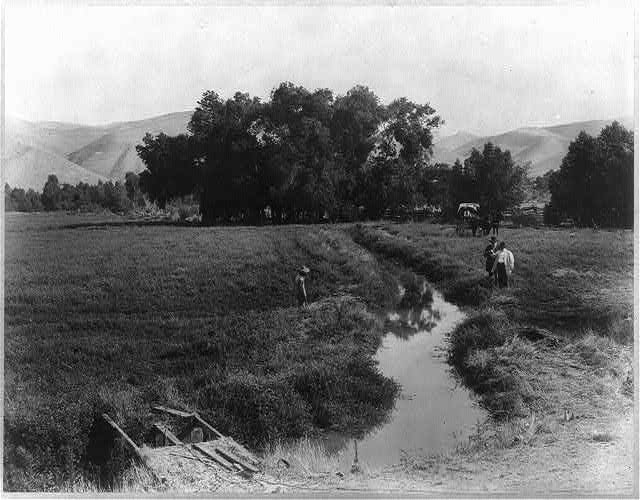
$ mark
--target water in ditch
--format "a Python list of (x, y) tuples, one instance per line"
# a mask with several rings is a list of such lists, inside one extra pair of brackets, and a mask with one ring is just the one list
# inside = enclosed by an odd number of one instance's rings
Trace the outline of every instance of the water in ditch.
[[(358, 459), (362, 467), (373, 470), (400, 463), (404, 453), (426, 455), (444, 453), (453, 449), (460, 443), (466, 442), (475, 431), (478, 423), (486, 421), (487, 413), (479, 405), (468, 389), (462, 386), (446, 361), (447, 336), (464, 317), (464, 313), (454, 305), (445, 301), (440, 293), (433, 291), (433, 299), (428, 307), (416, 310), (400, 310), (386, 313), (386, 333), (376, 356), (382, 373), (396, 380), (403, 387), (387, 423), (370, 432), (357, 442)], [(349, 468), (354, 460), (355, 442), (344, 435), (333, 434), (325, 437), (321, 442), (328, 452), (339, 454), (342, 468)]]

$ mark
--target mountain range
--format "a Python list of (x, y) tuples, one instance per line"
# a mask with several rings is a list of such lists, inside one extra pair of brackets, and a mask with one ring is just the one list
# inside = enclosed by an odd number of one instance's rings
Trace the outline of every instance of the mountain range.
[[(145, 133), (175, 135), (186, 132), (192, 111), (167, 114), (138, 121), (121, 122), (100, 126), (91, 126), (58, 122), (31, 122), (7, 116), (5, 132), (6, 150), (4, 165), (4, 180), (12, 187), (32, 188), (41, 192), (49, 174), (55, 174), (61, 183), (76, 184), (81, 181), (94, 184), (99, 181), (122, 180), (128, 171), (138, 173), (145, 169), (135, 150), (135, 146), (142, 142)], [(486, 142), (492, 142), (501, 148), (510, 150), (515, 161), (519, 163), (532, 163), (530, 172), (533, 177), (559, 167), (570, 143), (582, 129), (593, 136), (614, 120), (594, 120), (547, 127), (527, 127), (492, 136), (480, 136), (465, 132), (439, 138), (434, 145), (433, 161), (452, 164), (458, 157), (462, 162), (473, 148), (481, 150)], [(617, 119), (626, 127), (633, 128), (633, 120), (629, 118)]]
[[(460, 132), (456, 134), (438, 139), (433, 148), (433, 161), (451, 164), (458, 158), (462, 163), (474, 147), (482, 152), (485, 143), (490, 142), (504, 150), (509, 150), (515, 162), (521, 164), (530, 163), (530, 176), (535, 178), (553, 169), (558, 169), (568, 150), (568, 146), (582, 130), (593, 136), (597, 136), (603, 128), (615, 120), (593, 120), (546, 127), (526, 127), (491, 136), (479, 136), (465, 132)], [(627, 117), (615, 119), (627, 128), (633, 129), (633, 119)]]
[(7, 116), (5, 132), (6, 152), (4, 167), (4, 180), (12, 187), (32, 188), (41, 192), (49, 174), (56, 174), (60, 183), (76, 184), (81, 181), (94, 184), (101, 180), (122, 180), (128, 171), (139, 173), (145, 168), (135, 149), (147, 132), (154, 134), (163, 132), (171, 136), (186, 132), (192, 111), (168, 114), (137, 121), (121, 122), (100, 126), (90, 126), (58, 122), (31, 122)]

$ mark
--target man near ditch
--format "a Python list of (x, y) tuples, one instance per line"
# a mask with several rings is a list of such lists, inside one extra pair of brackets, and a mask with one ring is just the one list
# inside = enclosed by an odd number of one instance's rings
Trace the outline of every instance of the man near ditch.
[(308, 306), (306, 290), (305, 283), (305, 279), (310, 271), (306, 266), (302, 266), (298, 271), (295, 280), (295, 292), (297, 303), (299, 307), (306, 307)]
[(497, 238), (495, 236), (491, 236), (488, 244), (484, 251), (484, 256), (486, 260), (485, 268), (488, 273), (490, 280), (494, 277), (493, 267), (496, 255)]

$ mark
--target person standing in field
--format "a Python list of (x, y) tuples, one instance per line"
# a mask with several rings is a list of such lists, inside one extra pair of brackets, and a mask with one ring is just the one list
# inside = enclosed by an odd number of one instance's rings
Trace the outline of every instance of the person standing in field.
[(488, 273), (489, 278), (492, 278), (494, 276), (493, 267), (496, 256), (497, 237), (491, 236), (488, 244), (484, 251), (484, 256), (486, 260), (486, 264), (485, 268)]
[(295, 280), (295, 293), (297, 302), (299, 307), (305, 307), (308, 305), (307, 301), (307, 297), (305, 283), (305, 277), (309, 274), (310, 270), (306, 266), (302, 266), (298, 271)]
[(499, 228), (501, 217), (501, 213), (498, 211), (494, 212), (494, 213), (492, 217), (491, 224), (491, 228), (493, 232), (493, 233), (496, 237), (498, 236)]
[(514, 257), (511, 251), (507, 249), (504, 241), (499, 243), (498, 250), (492, 269), (493, 273), (496, 273), (499, 287), (502, 288), (509, 286), (509, 279), (514, 269)]

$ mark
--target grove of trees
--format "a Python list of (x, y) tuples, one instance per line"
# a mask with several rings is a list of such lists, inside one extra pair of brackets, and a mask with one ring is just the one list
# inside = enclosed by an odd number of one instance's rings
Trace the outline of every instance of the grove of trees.
[(22, 212), (66, 210), (81, 211), (109, 210), (118, 213), (126, 212), (137, 206), (143, 206), (145, 201), (139, 186), (139, 175), (128, 173), (124, 183), (109, 181), (105, 183), (101, 182), (95, 185), (81, 182), (74, 186), (66, 183), (60, 184), (56, 175), (49, 175), (47, 180), (40, 194), (31, 189), (25, 192), (22, 188), (12, 188), (5, 183), (5, 211), (18, 211)]
[(548, 181), (552, 199), (545, 209), (545, 219), (547, 223), (556, 224), (566, 217), (570, 217), (580, 226), (633, 227), (634, 209), (634, 143), (633, 132), (626, 129), (616, 121), (602, 130), (598, 137), (593, 137), (582, 131), (572, 143), (558, 171), (552, 171)]
[(147, 134), (136, 150), (147, 168), (140, 176), (140, 186), (150, 199), (163, 207), (171, 198), (192, 194), (199, 199), (203, 222), (257, 222), (269, 211), (273, 222), (289, 222), (350, 219), (360, 216), (379, 217), (385, 210), (413, 204), (419, 196), (419, 181), (430, 157), (434, 130), (442, 121), (429, 104), (417, 104), (402, 97), (385, 106), (368, 87), (356, 86), (342, 96), (335, 97), (329, 88), (312, 91), (285, 81), (274, 89), (267, 103), (239, 91), (232, 99), (223, 100), (213, 91), (204, 92), (188, 126), (189, 133), (173, 137)]
[(450, 176), (447, 210), (450, 214), (454, 213), (460, 201), (478, 202), (485, 213), (491, 214), (504, 211), (520, 204), (525, 198), (526, 194), (525, 190), (528, 178), (526, 166), (517, 165), (513, 160), (509, 151), (503, 151), (488, 141), (481, 152), (474, 148), (462, 164), (457, 160), (453, 165)]

